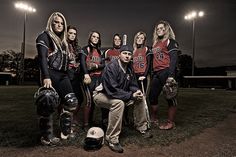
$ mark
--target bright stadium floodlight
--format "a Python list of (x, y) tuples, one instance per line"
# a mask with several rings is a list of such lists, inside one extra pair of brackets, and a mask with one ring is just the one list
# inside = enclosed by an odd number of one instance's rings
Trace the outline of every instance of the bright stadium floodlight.
[(19, 84), (23, 84), (24, 82), (24, 67), (25, 51), (25, 41), (26, 27), (27, 13), (32, 13), (36, 12), (36, 9), (28, 4), (24, 2), (16, 2), (14, 5), (16, 9), (18, 9), (24, 12), (24, 20), (23, 35), (23, 41), (21, 47), (21, 51), (23, 55), (21, 59), (21, 65), (19, 69), (20, 69), (19, 76), (20, 74), (19, 79)]
[(192, 22), (192, 32), (193, 30), (192, 35), (192, 76), (194, 76), (194, 70), (195, 54), (195, 22), (197, 18), (200, 18), (204, 16), (204, 12), (202, 11), (193, 11), (191, 12), (186, 15), (185, 15), (184, 19), (187, 20), (191, 20)]
[(200, 17), (204, 16), (204, 12), (203, 11), (199, 11), (201, 12), (198, 12), (198, 16)]
[(29, 4), (22, 2), (16, 2), (15, 4), (15, 8), (19, 9), (25, 12), (36, 12), (36, 9), (29, 5)]

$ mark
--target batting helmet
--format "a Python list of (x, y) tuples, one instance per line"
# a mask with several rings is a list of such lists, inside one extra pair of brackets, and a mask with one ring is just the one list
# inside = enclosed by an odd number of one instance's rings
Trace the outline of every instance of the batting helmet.
[(102, 129), (98, 127), (93, 127), (88, 130), (86, 138), (84, 140), (84, 149), (88, 151), (97, 150), (101, 148), (103, 146), (104, 142), (104, 133)]
[(54, 88), (50, 88), (40, 87), (37, 92), (36, 92), (34, 96), (35, 100), (35, 104), (37, 107), (37, 114), (41, 115), (42, 116), (48, 116), (53, 113), (58, 106), (59, 104), (59, 96), (55, 90)]

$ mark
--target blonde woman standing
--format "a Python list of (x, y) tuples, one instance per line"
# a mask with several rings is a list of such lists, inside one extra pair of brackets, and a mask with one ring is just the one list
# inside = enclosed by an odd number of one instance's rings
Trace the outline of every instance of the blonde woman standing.
[[(153, 36), (153, 45), (152, 49), (153, 57), (152, 64), (153, 76), (152, 76), (150, 93), (149, 97), (151, 106), (151, 119), (154, 124), (158, 124), (158, 118), (157, 114), (158, 110), (158, 99), (163, 87), (166, 83), (167, 80), (171, 79), (175, 79), (176, 69), (179, 49), (178, 44), (175, 40), (175, 36), (173, 31), (171, 27), (167, 21), (159, 21), (155, 26)], [(176, 113), (177, 100), (178, 99), (175, 98), (171, 99), (167, 99), (168, 105), (169, 105), (168, 112), (168, 117), (167, 121), (159, 126), (159, 128), (165, 130), (172, 129), (175, 125), (174, 121)]]
[[(67, 72), (68, 68), (69, 56), (69, 52), (67, 38), (67, 25), (65, 17), (60, 12), (55, 12), (49, 17), (47, 25), (46, 30), (39, 35), (36, 40), (36, 47), (38, 52), (42, 86), (47, 89), (54, 88), (58, 94), (63, 104), (62, 111), (60, 115), (60, 124), (61, 138), (66, 139), (70, 137), (75, 137), (71, 129), (71, 124), (73, 112), (76, 108), (78, 101), (74, 94), (70, 80)], [(37, 112), (40, 116), (39, 121), (39, 126), (41, 134), (41, 143), (44, 145), (53, 145), (59, 142), (61, 140), (53, 135), (53, 119), (52, 117), (53, 113), (56, 109), (51, 110), (50, 106), (44, 105), (49, 103), (47, 102), (49, 101), (43, 102), (44, 98), (39, 102), (46, 103), (38, 106), (37, 108)], [(56, 103), (54, 107), (58, 107), (60, 105)]]

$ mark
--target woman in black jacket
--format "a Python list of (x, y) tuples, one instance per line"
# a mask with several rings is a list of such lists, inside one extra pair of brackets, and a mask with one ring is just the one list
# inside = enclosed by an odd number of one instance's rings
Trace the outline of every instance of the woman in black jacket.
[[(69, 52), (67, 38), (67, 26), (65, 17), (59, 12), (55, 12), (49, 17), (47, 25), (46, 30), (39, 35), (36, 40), (36, 45), (38, 53), (40, 70), (41, 74), (41, 79), (42, 85), (46, 88), (54, 88), (59, 95), (63, 105), (62, 111), (60, 115), (60, 120), (61, 138), (66, 139), (73, 136), (71, 128), (72, 113), (77, 108), (78, 101), (74, 94), (70, 80), (67, 72), (68, 68), (69, 56)], [(59, 142), (59, 138), (54, 137), (53, 133), (52, 114), (54, 113), (48, 113), (47, 116), (41, 114), (40, 117), (39, 123), (41, 134), (41, 143), (45, 145), (49, 145), (54, 144)], [(41, 109), (43, 110), (47, 110), (47, 107)]]

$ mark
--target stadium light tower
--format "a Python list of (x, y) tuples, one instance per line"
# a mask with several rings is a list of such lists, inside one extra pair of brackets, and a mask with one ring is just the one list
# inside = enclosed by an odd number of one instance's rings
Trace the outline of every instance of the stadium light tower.
[(186, 15), (185, 14), (185, 18), (184, 16), (185, 20), (189, 20), (192, 21), (192, 76), (194, 76), (194, 70), (195, 54), (195, 23), (197, 18), (200, 18), (204, 16), (204, 12), (202, 11), (197, 11), (199, 12), (195, 11), (193, 11), (191, 12)]
[(25, 51), (25, 39), (26, 29), (27, 13), (32, 13), (36, 12), (36, 9), (28, 4), (24, 2), (16, 2), (15, 4), (15, 8), (20, 10), (24, 12), (24, 20), (23, 35), (23, 41), (21, 47), (21, 51), (23, 55), (21, 59), (20, 77), (20, 79), (19, 83), (22, 84), (24, 83), (24, 67)]

